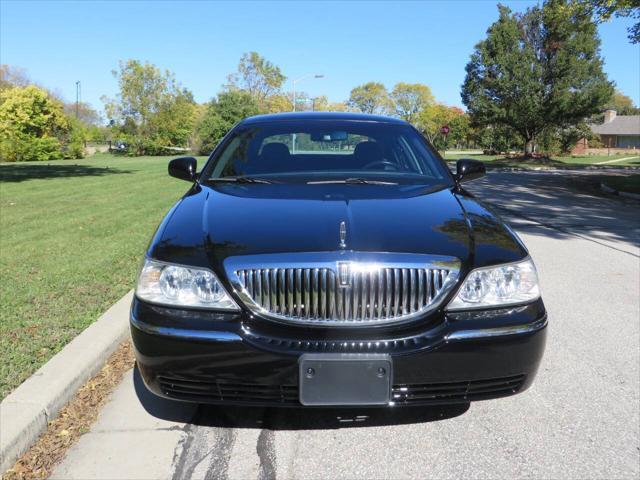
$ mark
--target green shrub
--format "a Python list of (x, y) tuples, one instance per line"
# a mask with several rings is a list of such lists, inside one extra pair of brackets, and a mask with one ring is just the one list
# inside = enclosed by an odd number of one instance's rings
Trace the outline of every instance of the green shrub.
[(51, 137), (43, 137), (39, 138), (22, 134), (14, 134), (2, 138), (0, 145), (0, 160), (7, 162), (38, 161), (48, 161), (62, 158), (61, 145), (58, 139)]
[(44, 161), (62, 158), (62, 144), (60, 140), (68, 136), (71, 129), (70, 121), (64, 114), (62, 104), (57, 100), (51, 98), (47, 92), (32, 85), (24, 87), (14, 87), (0, 92), (0, 160), (5, 161)]

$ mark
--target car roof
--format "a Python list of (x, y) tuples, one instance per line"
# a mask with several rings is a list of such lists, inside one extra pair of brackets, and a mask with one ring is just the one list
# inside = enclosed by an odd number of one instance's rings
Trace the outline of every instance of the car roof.
[(367, 122), (401, 124), (408, 124), (404, 120), (380, 115), (376, 115), (348, 112), (312, 112), (307, 111), (303, 112), (295, 112), (268, 114), (253, 116), (245, 119), (240, 123), (243, 125), (284, 121), (324, 120), (360, 121)]

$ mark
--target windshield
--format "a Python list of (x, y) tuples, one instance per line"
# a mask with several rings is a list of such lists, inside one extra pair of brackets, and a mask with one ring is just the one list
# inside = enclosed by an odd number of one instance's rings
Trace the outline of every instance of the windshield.
[(294, 122), (273, 122), (239, 127), (225, 143), (224, 147), (212, 160), (204, 176), (207, 180), (258, 179), (269, 181), (285, 181), (315, 183), (343, 182), (348, 183), (449, 183), (450, 179), (445, 166), (415, 130), (408, 125), (360, 121), (305, 120)]

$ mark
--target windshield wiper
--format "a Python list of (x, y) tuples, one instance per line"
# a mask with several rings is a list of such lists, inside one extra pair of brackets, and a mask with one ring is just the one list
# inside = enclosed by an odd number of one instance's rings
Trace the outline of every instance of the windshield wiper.
[(272, 184), (273, 182), (269, 180), (258, 178), (252, 177), (241, 176), (237, 177), (227, 177), (211, 178), (207, 181), (217, 183), (236, 183), (253, 184), (257, 183), (262, 184)]
[(340, 179), (321, 180), (315, 181), (309, 181), (305, 183), (310, 184), (333, 184), (337, 183), (346, 184), (359, 184), (382, 185), (397, 185), (397, 182), (384, 181), (378, 180), (368, 179), (357, 177), (350, 177), (352, 178)]

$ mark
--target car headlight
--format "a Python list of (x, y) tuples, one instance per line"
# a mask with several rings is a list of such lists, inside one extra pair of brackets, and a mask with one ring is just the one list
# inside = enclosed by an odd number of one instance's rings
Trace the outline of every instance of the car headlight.
[(504, 306), (530, 302), (540, 297), (540, 292), (536, 269), (532, 259), (528, 258), (523, 261), (472, 270), (467, 276), (454, 298), (447, 307), (448, 310), (458, 310)]
[(175, 306), (227, 310), (239, 310), (238, 306), (225, 290), (213, 272), (205, 269), (168, 264), (145, 258), (137, 283), (136, 294), (139, 299), (150, 303)]

